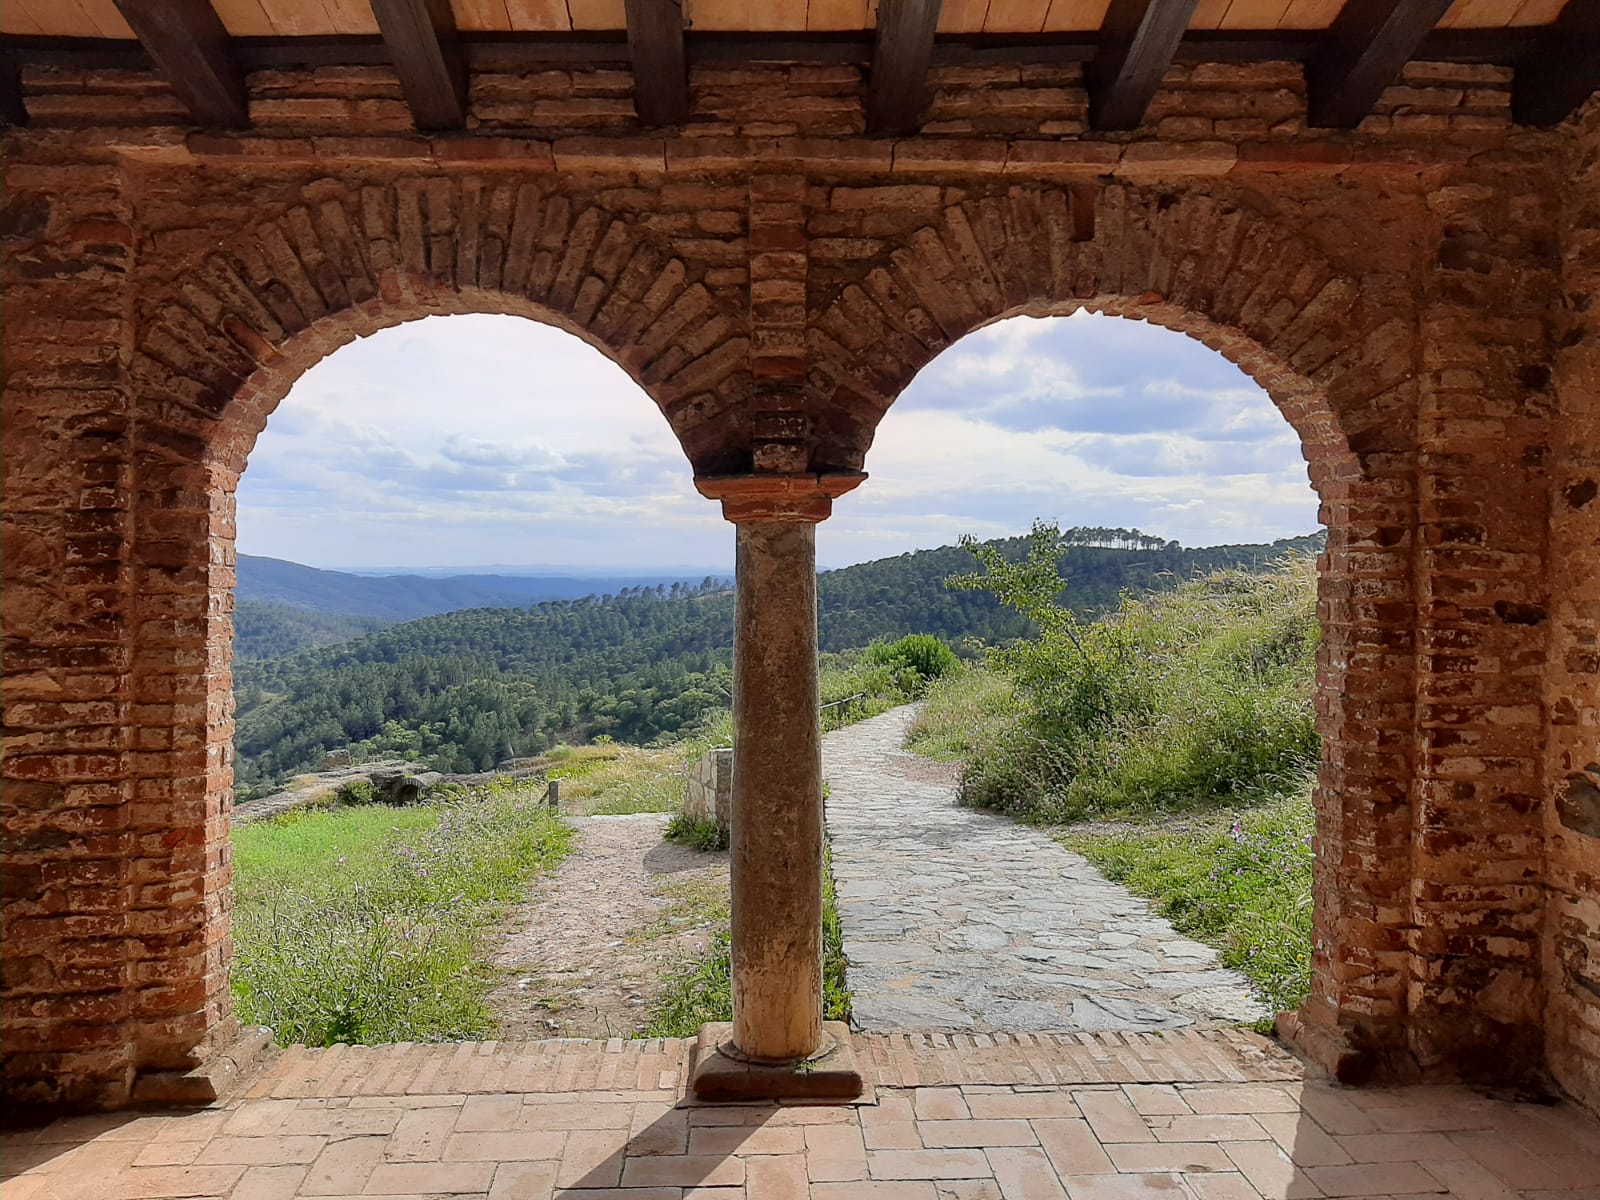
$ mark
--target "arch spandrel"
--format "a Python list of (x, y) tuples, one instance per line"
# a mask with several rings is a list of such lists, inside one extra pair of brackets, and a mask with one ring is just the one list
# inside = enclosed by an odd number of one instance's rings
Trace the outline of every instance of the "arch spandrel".
[(1003, 317), (1061, 315), (1082, 307), (1174, 328), (1221, 352), (1264, 387), (1299, 434), (1316, 476), (1345, 474), (1334, 461), (1382, 449), (1403, 452), (1413, 443), (1412, 405), (1402, 386), (1414, 369), (1415, 324), (1409, 313), (1369, 295), (1362, 280), (1339, 266), (1307, 239), (1232, 199), (1115, 185), (1094, 189), (1081, 185), (1017, 187), (948, 204), (938, 219), (887, 247), (876, 264), (859, 277), (815, 289), (807, 336), (811, 359), (807, 386), (818, 432), (814, 464), (819, 469), (860, 469), (878, 422), (920, 369), (961, 336)]
[(168, 284), (147, 292), (131, 365), (141, 434), (180, 459), (204, 459), (237, 474), (271, 411), (306, 368), (356, 337), (427, 315), (471, 313), (513, 314), (565, 329), (621, 366), (657, 405), (697, 469), (715, 469), (748, 454), (746, 431), (736, 426), (703, 427), (741, 401), (749, 388), (747, 323), (739, 290), (707, 283), (708, 267), (685, 256), (635, 212), (613, 210), (591, 197), (571, 195), (548, 182), (420, 177), (376, 185), (323, 179), (263, 206), (262, 218), (234, 236), (214, 239), (176, 264), (167, 263)]

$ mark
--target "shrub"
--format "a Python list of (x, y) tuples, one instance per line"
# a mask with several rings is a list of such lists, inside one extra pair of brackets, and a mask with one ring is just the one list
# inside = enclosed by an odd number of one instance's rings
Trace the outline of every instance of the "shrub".
[(862, 656), (862, 661), (873, 666), (885, 666), (895, 670), (908, 669), (915, 672), (924, 686), (956, 667), (959, 661), (950, 646), (936, 636), (929, 634), (910, 634), (893, 643), (875, 642), (868, 646)]
[(1014, 683), (1015, 714), (990, 718), (984, 730), (986, 743), (970, 758), (961, 793), (968, 802), (1043, 820), (1073, 820), (1092, 814), (1190, 807), (1281, 786), (1317, 759), (1319, 748), (1312, 705), (1317, 637), (1314, 563), (1307, 557), (1289, 559), (1264, 574), (1221, 572), (1141, 601), (1125, 600), (1117, 613), (1087, 625), (1059, 604), (1058, 537), (1051, 526), (1037, 524), (1027, 561), (1007, 563), (987, 547), (970, 546), (986, 572), (952, 581), (955, 586), (984, 588), (1036, 622), (1040, 635), (991, 653), (990, 666)]

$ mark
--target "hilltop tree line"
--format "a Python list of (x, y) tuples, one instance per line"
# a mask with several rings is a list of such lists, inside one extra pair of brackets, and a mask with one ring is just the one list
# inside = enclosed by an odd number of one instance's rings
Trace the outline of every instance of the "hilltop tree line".
[[(710, 578), (699, 583), (628, 587), (618, 595), (546, 602), (527, 608), (469, 609), (390, 626), (349, 641), (236, 664), (236, 775), (245, 793), (315, 767), (327, 750), (352, 745), (362, 756), (401, 755), (450, 771), (485, 770), (508, 758), (537, 754), (558, 741), (582, 742), (602, 735), (638, 744), (680, 737), (727, 706), (730, 697), (733, 595), (726, 581)], [(960, 547), (941, 547), (824, 573), (819, 578), (820, 641), (825, 652), (849, 649), (914, 633), (934, 634), (970, 654), (974, 643), (1000, 644), (1035, 632), (1026, 616), (1001, 606), (988, 592), (950, 591), (944, 581), (971, 568), (972, 556)], [(1067, 530), (1060, 569), (1069, 581), (1061, 601), (1086, 617), (1114, 608), (1124, 591), (1143, 595), (1224, 566), (1261, 567), (1291, 549), (1315, 549), (1316, 538), (1257, 545), (1189, 549), (1129, 530)], [(985, 543), (1004, 559), (1020, 561), (1028, 554), (1027, 537)]]

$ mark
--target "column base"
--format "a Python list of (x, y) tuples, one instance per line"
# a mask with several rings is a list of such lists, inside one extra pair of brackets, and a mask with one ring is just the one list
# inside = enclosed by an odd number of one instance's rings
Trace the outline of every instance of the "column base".
[(1286, 1011), (1278, 1014), (1275, 1022), (1277, 1035), (1298, 1057), (1322, 1069), (1340, 1083), (1357, 1086), (1385, 1082), (1416, 1082), (1420, 1074), (1413, 1058), (1402, 1050), (1357, 1045), (1346, 1032), (1308, 1021), (1300, 1011)]
[(244, 1027), (228, 1045), (210, 1054), (201, 1065), (188, 1070), (166, 1070), (142, 1071), (135, 1077), (131, 1099), (133, 1106), (204, 1106), (225, 1098), (246, 1077), (272, 1044), (272, 1031), (264, 1026)]
[(728, 1055), (721, 1049), (732, 1038), (732, 1023), (711, 1023), (702, 1027), (692, 1054), (690, 1073), (691, 1092), (700, 1101), (812, 1100), (846, 1103), (859, 1101), (866, 1087), (854, 1053), (847, 1024), (840, 1022), (823, 1022), (823, 1031), (830, 1044), (818, 1055), (791, 1063), (755, 1064)]

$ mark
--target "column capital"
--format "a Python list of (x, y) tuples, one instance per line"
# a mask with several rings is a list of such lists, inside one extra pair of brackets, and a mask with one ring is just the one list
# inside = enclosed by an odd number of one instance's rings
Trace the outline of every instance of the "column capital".
[(722, 502), (724, 518), (736, 524), (766, 521), (795, 521), (819, 523), (830, 516), (833, 499), (852, 490), (867, 478), (866, 472), (831, 472), (827, 473), (761, 474), (695, 477), (695, 486), (702, 495)]

